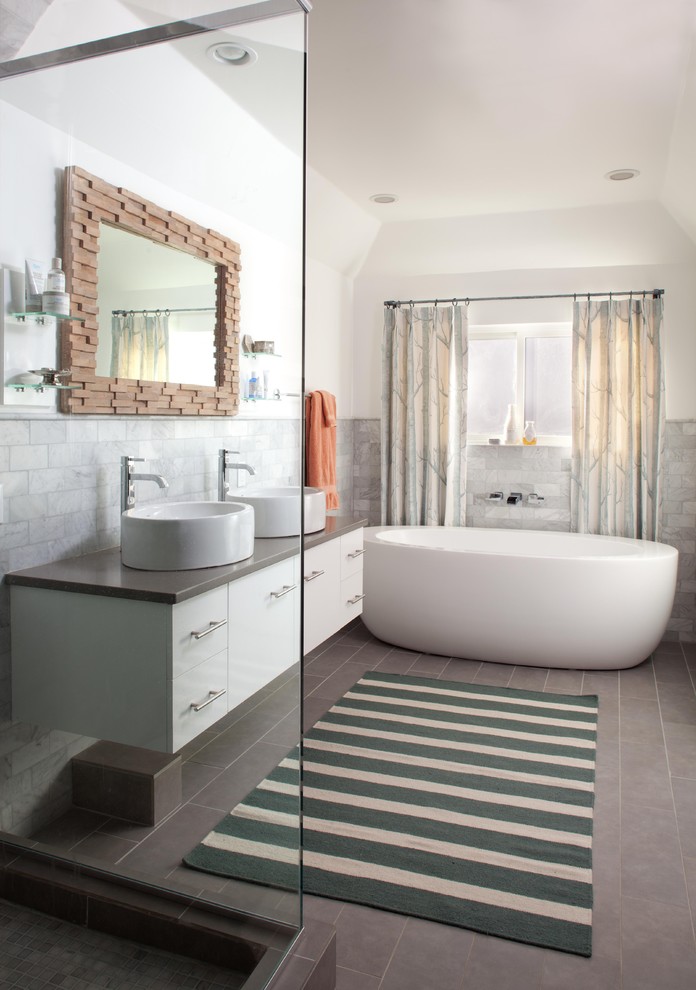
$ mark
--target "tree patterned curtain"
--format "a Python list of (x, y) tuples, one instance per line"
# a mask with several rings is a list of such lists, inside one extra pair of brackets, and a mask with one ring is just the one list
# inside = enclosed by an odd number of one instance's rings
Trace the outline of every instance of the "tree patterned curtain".
[(386, 307), (382, 359), (382, 524), (419, 525), (466, 525), (466, 436), (468, 349), (466, 310), (456, 304), (421, 307)]
[(169, 319), (166, 313), (129, 312), (122, 314), (113, 314), (112, 319), (112, 332), (111, 377), (118, 377), (151, 381), (169, 381)]
[(573, 319), (571, 529), (578, 532), (657, 540), (662, 500), (661, 490), (664, 449), (664, 380), (661, 335), (663, 319), (663, 297), (647, 295), (637, 298), (575, 301)]

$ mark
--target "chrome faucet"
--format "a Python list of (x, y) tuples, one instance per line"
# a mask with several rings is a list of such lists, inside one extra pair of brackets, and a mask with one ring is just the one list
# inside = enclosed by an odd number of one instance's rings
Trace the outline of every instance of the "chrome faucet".
[(121, 513), (135, 506), (135, 481), (153, 481), (162, 489), (168, 489), (168, 483), (164, 477), (156, 474), (135, 472), (133, 466), (135, 462), (143, 462), (144, 458), (124, 456), (121, 459)]
[(239, 479), (238, 474), (240, 470), (246, 470), (252, 477), (256, 473), (253, 467), (247, 463), (239, 462), (232, 462), (228, 460), (228, 455), (240, 453), (237, 451), (232, 451), (223, 448), (219, 450), (218, 461), (218, 501), (225, 501), (227, 495), (230, 489), (229, 483), (227, 480), (227, 470), (232, 469), (237, 469), (237, 488)]

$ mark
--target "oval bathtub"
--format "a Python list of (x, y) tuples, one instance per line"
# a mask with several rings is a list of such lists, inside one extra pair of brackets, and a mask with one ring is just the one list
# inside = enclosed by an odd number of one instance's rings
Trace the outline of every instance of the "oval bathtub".
[(638, 664), (649, 656), (661, 639), (671, 613), (676, 584), (678, 550), (665, 544), (631, 539), (540, 531), (441, 527), (367, 527), (365, 533), (363, 621), (375, 637), (407, 649), (448, 656), (514, 664), (568, 668), (624, 668)]

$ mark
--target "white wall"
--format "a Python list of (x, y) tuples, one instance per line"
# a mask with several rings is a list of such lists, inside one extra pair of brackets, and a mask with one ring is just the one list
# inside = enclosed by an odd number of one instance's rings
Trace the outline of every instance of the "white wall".
[[(255, 339), (275, 339), (277, 353), (284, 355), (275, 379), (282, 392), (298, 393), (301, 388), (301, 316), (300, 307), (302, 270), (299, 234), (294, 248), (241, 220), (182, 193), (161, 182), (6, 103), (0, 102), (0, 127), (4, 136), (0, 148), (0, 214), (5, 219), (0, 232), (0, 264), (24, 268), (24, 258), (50, 259), (53, 254), (61, 254), (62, 206), (62, 176), (65, 165), (76, 164), (115, 185), (132, 189), (163, 208), (173, 210), (207, 227), (217, 230), (240, 243), (242, 262), (240, 277), (241, 332)], [(254, 404), (253, 416), (297, 417), (300, 400), (285, 400), (281, 403)]]
[[(696, 366), (696, 247), (660, 204), (635, 204), (631, 207), (613, 207), (488, 217), (459, 218), (384, 225), (355, 283), (354, 338), (354, 416), (369, 418), (380, 416), (380, 355), (384, 300), (467, 296), (558, 293), (665, 288), (665, 322), (664, 337), (668, 419), (696, 418), (696, 390), (693, 383)], [(551, 322), (570, 318), (571, 300), (471, 304), (468, 317), (471, 324), (536, 321)]]
[(351, 418), (353, 406), (353, 365), (352, 361), (353, 315), (353, 280), (333, 268), (308, 258), (306, 279), (305, 384), (306, 390), (325, 389), (335, 394), (337, 401), (337, 410), (339, 418)]

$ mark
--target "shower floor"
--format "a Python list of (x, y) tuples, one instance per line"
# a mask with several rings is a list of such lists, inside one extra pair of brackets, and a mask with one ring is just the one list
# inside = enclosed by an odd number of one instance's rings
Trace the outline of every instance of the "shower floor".
[[(594, 850), (595, 890), (593, 957), (586, 959), (329, 899), (304, 897), (305, 916), (336, 925), (338, 968), (336, 990), (594, 990), (691, 990), (696, 984), (696, 664), (696, 645), (665, 642), (643, 665), (623, 671), (590, 671), (519, 667), (425, 655), (394, 648), (373, 638), (359, 621), (318, 647), (306, 660), (304, 713), (306, 726), (310, 726), (368, 669), (555, 692), (596, 693), (600, 699)], [(296, 906), (293, 898), (261, 888), (239, 886), (181, 867), (181, 856), (200, 840), (231, 806), (261, 779), (295, 741), (296, 685), (280, 684), (235, 723), (216, 732), (184, 755), (185, 805), (153, 830), (74, 811), (35, 836), (76, 856), (81, 854), (173, 879), (232, 903), (242, 895), (254, 897), (260, 914), (288, 918)]]

